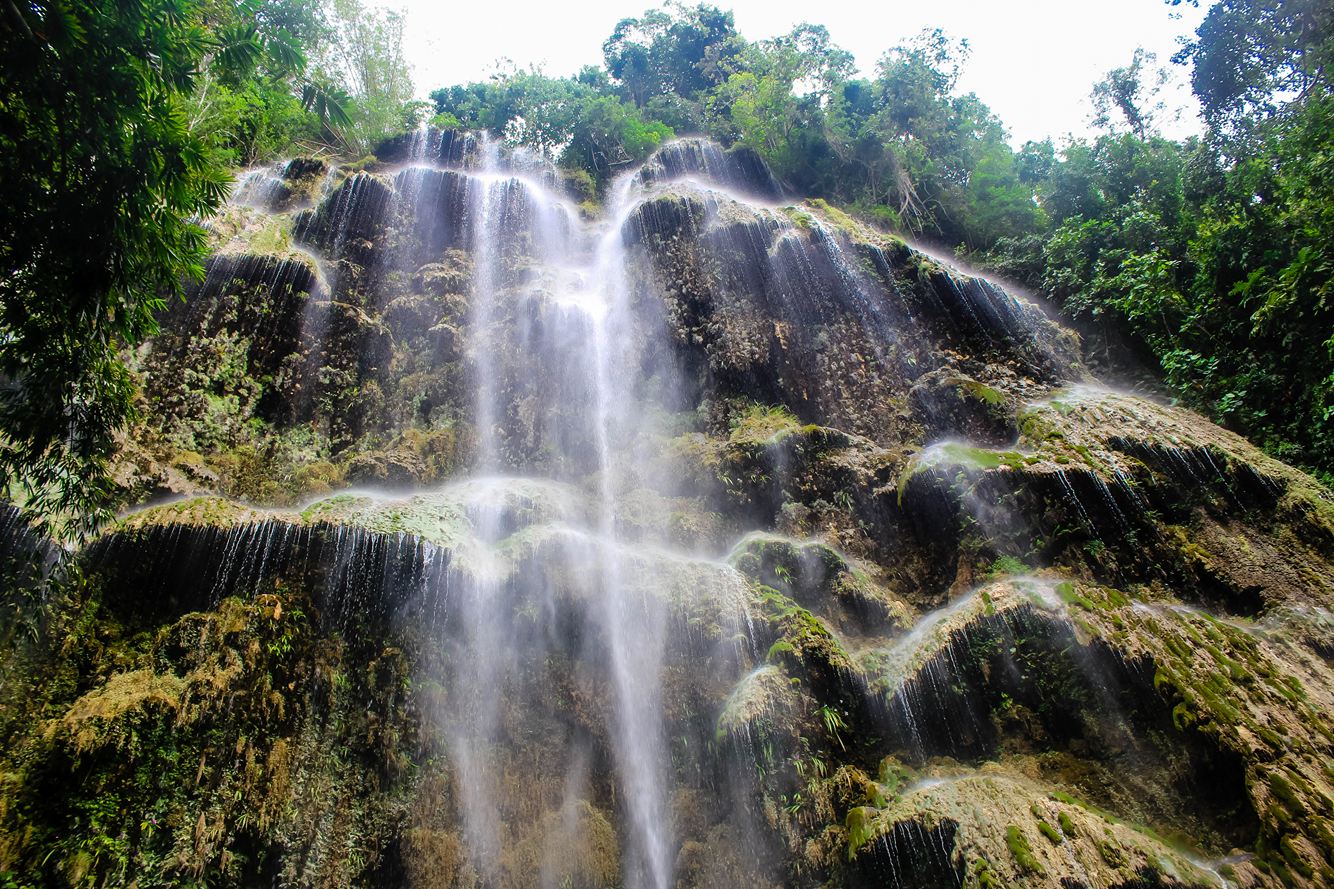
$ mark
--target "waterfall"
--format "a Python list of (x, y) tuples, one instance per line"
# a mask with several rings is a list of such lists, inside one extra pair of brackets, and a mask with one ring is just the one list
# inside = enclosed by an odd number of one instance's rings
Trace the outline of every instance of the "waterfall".
[[(692, 138), (673, 140), (591, 200), (587, 181), (495, 136), (424, 129), (381, 144), (374, 160), (339, 169), (309, 157), (249, 172), (211, 228), (216, 250), (190, 299), (162, 313), (162, 332), (136, 354), (152, 423), (134, 451), (137, 499), (182, 495), (128, 514), (78, 553), (71, 601), (88, 594), (57, 682), (49, 682), (23, 752), (42, 781), (76, 761), (75, 781), (114, 804), (147, 883), (188, 872), (241, 885), (402, 885), (481, 889), (580, 889), (803, 885), (1130, 885), (1166, 869), (1169, 887), (1194, 887), (1206, 869), (1133, 825), (1203, 838), (1200, 859), (1252, 846), (1274, 798), (1251, 788), (1257, 774), (1316, 812), (1320, 789), (1277, 775), (1282, 744), (1314, 764), (1328, 750), (1322, 722), (1287, 717), (1326, 709), (1329, 609), (1304, 591), (1321, 578), (1286, 563), (1304, 533), (1329, 552), (1328, 499), (1300, 477), (1188, 413), (1090, 383), (1075, 337), (1030, 301), (813, 199), (791, 204), (757, 154)], [(6, 607), (41, 631), (46, 579), (64, 571), (59, 551), (11, 513), (0, 515), (0, 572), (24, 593)], [(89, 839), (64, 802), (37, 805), (32, 777), (14, 774), (30, 788), (21, 806), (0, 793), (0, 813), (39, 813), (41, 836)], [(33, 846), (64, 877), (89, 864), (80, 845), (68, 855)], [(1289, 715), (1228, 738), (1212, 728), (1260, 712)]]
[[(550, 743), (560, 757), (559, 828), (545, 837), (542, 862), (559, 861), (558, 838), (578, 829), (597, 774), (618, 816), (620, 882), (635, 889), (667, 889), (676, 883), (678, 771), (670, 747), (664, 679), (672, 658), (693, 651), (690, 609), (705, 601), (728, 644), (719, 692), (757, 675), (782, 685), (775, 668), (760, 665), (747, 602), (749, 580), (723, 559), (684, 552), (626, 519), (632, 493), (650, 489), (665, 501), (683, 492), (654, 443), (659, 417), (690, 403), (691, 378), (667, 344), (680, 334), (668, 327), (677, 272), (657, 267), (646, 242), (687, 230), (718, 277), (718, 296), (745, 325), (771, 325), (784, 349), (779, 384), (800, 395), (807, 411), (873, 425), (854, 404), (872, 390), (901, 386), (934, 359), (910, 333), (918, 316), (931, 311), (899, 293), (880, 247), (858, 256), (835, 227), (803, 210), (778, 206), (782, 191), (758, 156), (695, 139), (678, 140), (609, 185), (600, 214), (591, 219), (562, 191), (560, 173), (539, 157), (483, 134), (447, 134), (425, 128), (383, 148), (382, 159), (399, 165), (383, 173), (352, 173), (322, 204), (295, 217), (294, 236), (329, 273), (336, 305), (344, 263), (366, 278), (371, 310), (385, 309), (377, 286), (437, 268), (465, 292), (465, 356), (475, 448), (469, 473), (410, 503), (450, 524), (445, 567), (427, 574), (432, 606), (405, 613), (429, 615), (436, 652), (419, 677), (443, 690), (428, 718), (443, 734), (457, 816), (473, 874), (487, 885), (505, 882), (507, 841), (527, 804), (513, 776), (537, 768), (514, 749), (536, 686), (535, 665), (567, 658), (585, 694), (600, 701), (599, 722)], [(1026, 323), (1006, 295), (940, 274), (941, 313), (965, 311), (990, 342), (998, 342)], [(254, 205), (274, 200), (282, 166), (250, 175), (237, 197)], [(755, 350), (727, 328), (717, 365)], [(382, 496), (341, 515), (365, 523), (369, 514), (401, 509)], [(827, 349), (829, 332), (851, 339), (848, 351)], [(322, 520), (338, 521), (337, 506), (320, 512)]]
[[(476, 476), (461, 493), (473, 536), (450, 575), (452, 619), (463, 657), (451, 659), (446, 684), (461, 708), (437, 715), (445, 725), (461, 797), (462, 818), (474, 865), (482, 875), (494, 875), (499, 866), (498, 839), (502, 834), (496, 753), (505, 718), (502, 697), (517, 680), (521, 659), (537, 656), (531, 647), (522, 653), (512, 610), (521, 602), (552, 601), (552, 572), (573, 568), (573, 586), (582, 587), (587, 632), (599, 640), (580, 654), (595, 672), (605, 672), (611, 690), (609, 735), (626, 824), (623, 831), (625, 885), (663, 889), (672, 885), (672, 818), (669, 810), (670, 770), (664, 739), (661, 680), (669, 610), (640, 583), (631, 584), (637, 553), (617, 536), (617, 493), (647, 471), (636, 463), (635, 432), (642, 406), (637, 401), (634, 326), (625, 269), (627, 258), (622, 229), (644, 188), (626, 177), (614, 184), (602, 220), (582, 222), (566, 199), (529, 170), (517, 172), (495, 142), (480, 136), (467, 176), (467, 227), (473, 265), (470, 317), (477, 437)], [(526, 463), (512, 411), (515, 387), (544, 376), (563, 402), (549, 405), (533, 425), (544, 433), (550, 479), (583, 486), (590, 508), (580, 517), (566, 503), (546, 520), (581, 529), (558, 536), (535, 571), (515, 564), (511, 550), (518, 525), (513, 502), (527, 486), (543, 483), (542, 467)], [(572, 781), (561, 811), (572, 811), (588, 787)], [(571, 774), (587, 753), (572, 750)], [(733, 570), (719, 564), (712, 570), (732, 578)], [(414, 164), (430, 153), (415, 148)]]

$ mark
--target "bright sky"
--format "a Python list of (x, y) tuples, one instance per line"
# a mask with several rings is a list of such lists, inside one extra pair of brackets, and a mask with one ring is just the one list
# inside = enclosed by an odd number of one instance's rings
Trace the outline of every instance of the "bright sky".
[[(1185, 108), (1179, 121), (1162, 126), (1173, 137), (1199, 131), (1195, 108), (1183, 69), (1169, 63), (1180, 36), (1192, 34), (1208, 5), (1171, 7), (1163, 0), (936, 0), (911, 4), (886, 0), (734, 0), (715, 0), (714, 5), (733, 10), (739, 33), (754, 41), (782, 34), (803, 21), (826, 25), (834, 42), (854, 54), (863, 73), (871, 74), (882, 51), (928, 27), (968, 41), (973, 51), (959, 84), (963, 92), (974, 91), (1008, 125), (1013, 143), (1086, 132), (1093, 111), (1088, 97), (1092, 86), (1109, 69), (1128, 64), (1137, 45), (1157, 54), (1160, 62), (1171, 69), (1175, 83), (1162, 95), (1169, 109)], [(486, 78), (502, 57), (524, 68), (535, 63), (550, 75), (569, 75), (584, 65), (602, 63), (601, 45), (621, 18), (640, 15), (654, 0), (511, 0), (493, 8), (489, 3), (446, 3), (441, 0), (381, 0), (383, 5), (406, 12), (405, 48), (420, 96), (437, 87)]]

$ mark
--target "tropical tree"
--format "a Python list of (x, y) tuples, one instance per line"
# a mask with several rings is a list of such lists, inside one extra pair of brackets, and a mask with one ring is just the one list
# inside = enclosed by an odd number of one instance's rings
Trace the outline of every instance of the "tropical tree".
[(205, 236), (197, 221), (213, 212), (227, 195), (228, 176), (209, 160), (208, 146), (189, 127), (188, 107), (202, 61), (220, 45), (206, 29), (203, 9), (191, 0), (146, 0), (128, 5), (73, 0), (34, 0), (10, 6), (0, 28), (0, 148), (6, 173), (0, 180), (0, 353), (0, 479), (11, 492), (73, 533), (87, 531), (106, 511), (111, 484), (107, 465), (133, 413), (134, 386), (118, 352), (154, 330), (153, 312), (182, 291), (185, 280), (200, 272)]

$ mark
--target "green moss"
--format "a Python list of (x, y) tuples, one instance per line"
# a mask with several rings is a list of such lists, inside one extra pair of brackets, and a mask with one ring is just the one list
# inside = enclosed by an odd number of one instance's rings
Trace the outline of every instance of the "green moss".
[(263, 225), (249, 238), (248, 248), (251, 253), (282, 255), (288, 254), (292, 250), (291, 231), (291, 218), (287, 216), (269, 216)]
[(940, 450), (942, 461), (968, 468), (989, 470), (998, 468), (1006, 463), (1002, 453), (982, 448), (951, 442), (941, 446)]
[(729, 440), (733, 443), (770, 443), (779, 437), (801, 428), (800, 422), (790, 410), (783, 406), (761, 405), (756, 404), (748, 407), (733, 421)]
[(797, 708), (797, 697), (782, 670), (772, 665), (767, 665), (751, 672), (740, 680), (729, 695), (717, 722), (714, 739), (720, 742), (730, 738), (744, 738), (748, 744), (764, 744), (771, 735), (788, 733)]
[(295, 520), (295, 516), (277, 513), (270, 513), (219, 497), (198, 497), (173, 502), (133, 513), (121, 520), (112, 530), (130, 530), (148, 527), (171, 525), (224, 528), (277, 517)]
[(1053, 826), (1044, 820), (1039, 819), (1037, 824), (1039, 832), (1050, 842), (1054, 845), (1060, 845), (1063, 841), (1061, 833)]
[(1055, 590), (1058, 596), (1064, 603), (1082, 608), (1088, 611), (1097, 611), (1097, 606), (1092, 600), (1081, 594), (1073, 582), (1065, 581), (1056, 585)]
[(900, 475), (897, 488), (900, 503), (911, 479), (921, 472), (936, 467), (944, 466), (959, 469), (964, 473), (983, 472), (1003, 468), (1015, 470), (1040, 462), (1036, 456), (1012, 451), (998, 451), (955, 442), (946, 442), (931, 447), (917, 456)]
[(853, 860), (861, 848), (880, 834), (879, 812), (876, 808), (869, 806), (858, 806), (849, 810), (844, 822), (844, 827), (848, 835), (847, 848), (847, 854), (848, 860)]
[(1292, 868), (1308, 880), (1314, 877), (1315, 871), (1306, 861), (1294, 843), (1291, 836), (1285, 835), (1280, 839), (1279, 847), (1285, 862)]
[(854, 242), (865, 242), (869, 240), (868, 233), (864, 227), (843, 210), (834, 207), (822, 199), (814, 198), (806, 201), (806, 205), (815, 210), (829, 222), (838, 228)]
[(1006, 845), (1018, 865), (1023, 871), (1038, 875), (1044, 875), (1045, 871), (1036, 857), (1022, 831), (1016, 825), (1009, 825), (1006, 829)]
[(1013, 556), (1004, 555), (997, 558), (991, 565), (985, 575), (987, 580), (993, 580), (1005, 576), (1026, 574), (1031, 570), (1029, 566)]
[(1067, 837), (1074, 837), (1078, 835), (1075, 825), (1068, 813), (1063, 811), (1058, 814), (1058, 820), (1062, 833)]
[(808, 229), (812, 226), (813, 218), (810, 213), (796, 206), (781, 207), (781, 212), (789, 218), (797, 228), (804, 230)]
[(1303, 803), (1291, 784), (1282, 774), (1275, 770), (1269, 774), (1268, 781), (1271, 792), (1292, 814), (1298, 817), (1304, 817), (1306, 813), (1306, 807)]
[(1004, 889), (1005, 885), (1003, 881), (995, 872), (988, 861), (980, 857), (973, 860), (969, 866), (969, 881), (965, 884), (973, 886), (977, 889)]

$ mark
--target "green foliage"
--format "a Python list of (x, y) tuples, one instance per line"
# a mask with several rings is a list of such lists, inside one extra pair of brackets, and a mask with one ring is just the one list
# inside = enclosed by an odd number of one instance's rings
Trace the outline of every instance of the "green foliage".
[(413, 86), (402, 48), (403, 14), (390, 10), (369, 8), (359, 0), (330, 0), (323, 14), (325, 31), (315, 48), (312, 68), (315, 76), (303, 86), (302, 105), (315, 111), (342, 148), (356, 155), (365, 154), (387, 137), (415, 126), (416, 107), (412, 102)]
[[(405, 665), (395, 650), (316, 635), (303, 595), (282, 584), (247, 599), (225, 598), (214, 610), (173, 616), (159, 627), (129, 625), (106, 593), (105, 578), (73, 573), (52, 588), (50, 633), (43, 643), (59, 645), (60, 659), (3, 651), (28, 693), (19, 698), (8, 692), (0, 716), (7, 803), (0, 815), (0, 845), (25, 886), (185, 886), (254, 885), (282, 865), (283, 837), (315, 830), (301, 797), (305, 783), (318, 777), (322, 802), (317, 809), (351, 819), (348, 840), (372, 851), (384, 841), (376, 812), (407, 773), (397, 748), (410, 719), (401, 702), (408, 688)], [(344, 871), (343, 884), (360, 882), (358, 857), (318, 853), (322, 866)], [(372, 760), (386, 763), (374, 772), (364, 765)]]
[(34, 510), (59, 514), (74, 532), (86, 531), (103, 513), (111, 483), (106, 472), (117, 434), (131, 418), (133, 387), (117, 350), (153, 331), (153, 311), (182, 290), (184, 279), (201, 273), (204, 233), (193, 219), (211, 214), (226, 196), (226, 173), (209, 162), (207, 148), (189, 126), (186, 103), (209, 44), (201, 9), (187, 0), (157, 0), (125, 8), (87, 3), (25, 5), (21, 28), (0, 29), (0, 147), (7, 161), (1, 190), (0, 253), (7, 272), (0, 284), (0, 372), (8, 381), (0, 401), (0, 476), (6, 487), (19, 485)]
[(988, 580), (1007, 576), (1026, 574), (1031, 568), (1019, 559), (1006, 555), (997, 558), (987, 571)]
[[(856, 77), (851, 57), (818, 25), (802, 24), (771, 40), (746, 41), (723, 9), (674, 3), (619, 22), (603, 46), (603, 63), (562, 79), (519, 69), (431, 93), (436, 125), (482, 129), (556, 159), (586, 199), (679, 132), (700, 132), (756, 151), (793, 192), (850, 206), (863, 218), (940, 242), (1054, 297), (1067, 311), (1130, 336), (1185, 399), (1287, 459), (1334, 472), (1334, 310), (1331, 306), (1334, 106), (1326, 81), (1333, 28), (1328, 3), (1219, 0), (1175, 61), (1188, 64), (1210, 128), (1204, 138), (1175, 142), (1153, 132), (1160, 73), (1142, 50), (1093, 88), (1105, 135), (1056, 147), (1050, 140), (1011, 149), (1002, 123), (979, 98), (956, 89), (969, 47), (933, 29), (885, 52), (871, 77)], [(204, 238), (198, 226), (226, 194), (225, 167), (269, 158), (298, 143), (364, 154), (382, 137), (414, 125), (420, 116), (401, 49), (403, 19), (352, 0), (155, 0), (128, 10), (40, 1), (14, 7), (0, 38), (0, 141), (7, 159), (0, 241), (9, 273), (0, 285), (0, 437), (0, 478), (16, 496), (79, 533), (94, 526), (111, 497), (107, 463), (132, 415), (133, 385), (118, 355), (153, 331), (153, 312), (198, 273)]]
[[(0, 256), (6, 269), (0, 299), (0, 486), (64, 536), (83, 536), (107, 516), (114, 492), (108, 464), (133, 416), (134, 385), (120, 355), (156, 330), (155, 314), (203, 272), (205, 235), (200, 223), (218, 209), (228, 193), (228, 167), (272, 156), (298, 140), (325, 137), (345, 145), (372, 139), (403, 126), (402, 104), (410, 92), (393, 17), (366, 16), (353, 0), (336, 0), (329, 20), (323, 7), (307, 0), (249, 0), (208, 4), (198, 0), (158, 0), (128, 5), (43, 1), (12, 6), (0, 35), (0, 145), (6, 159), (6, 175), (0, 183)], [(341, 69), (323, 61), (309, 72), (308, 59), (327, 60), (335, 47), (343, 56)]]
[(1328, 236), (1334, 217), (1330, 135), (1334, 130), (1334, 103), (1322, 64), (1330, 52), (1329, 10), (1316, 4), (1231, 0), (1216, 4), (1178, 60), (1193, 63), (1194, 85), (1210, 127), (1205, 139), (1174, 142), (1153, 134), (1146, 56), (1141, 53), (1094, 88), (1108, 127), (1115, 110), (1130, 130), (1069, 144), (1058, 159), (1034, 147), (1024, 175), (1033, 177), (1047, 229), (997, 240), (990, 253), (992, 266), (1052, 295), (1071, 313), (1113, 325), (1158, 361), (1168, 383), (1189, 402), (1279, 456), (1327, 474), (1334, 470), (1334, 336), (1334, 304), (1330, 301), (1334, 267)]
[(648, 118), (633, 105), (610, 93), (604, 77), (552, 78), (532, 71), (512, 73), (489, 81), (439, 89), (431, 93), (436, 121), (451, 121), (464, 128), (487, 130), (545, 154), (569, 169), (585, 172), (601, 183), (627, 166), (641, 161), (674, 133), (667, 124)]
[[(1331, 58), (1330, 34), (1334, 34), (1334, 9), (1321, 0), (1221, 0), (1211, 6), (1195, 37), (1177, 55), (1174, 60), (1192, 65), (1192, 88), (1203, 105), (1205, 118), (1214, 133), (1226, 136), (1242, 136), (1255, 122), (1277, 112), (1286, 97), (1307, 95), (1315, 88), (1326, 87)], [(1175, 6), (1183, 0), (1170, 0)]]
[(669, 3), (665, 9), (648, 11), (639, 17), (622, 19), (602, 46), (608, 75), (622, 84), (629, 99), (641, 107), (669, 94), (691, 100), (724, 80), (735, 64), (745, 44), (735, 30), (732, 14), (704, 4), (689, 8), (679, 3)]

